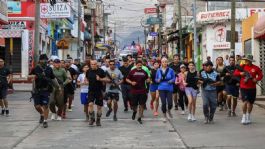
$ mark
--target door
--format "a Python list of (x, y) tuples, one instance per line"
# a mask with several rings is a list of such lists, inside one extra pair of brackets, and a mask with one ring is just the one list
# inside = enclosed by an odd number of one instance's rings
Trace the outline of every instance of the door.
[(11, 58), (10, 51), (10, 38), (6, 38), (5, 43), (6, 50), (5, 51), (5, 58), (7, 67), (9, 67), (12, 71), (14, 73), (21, 73), (21, 38), (13, 38), (13, 55)]

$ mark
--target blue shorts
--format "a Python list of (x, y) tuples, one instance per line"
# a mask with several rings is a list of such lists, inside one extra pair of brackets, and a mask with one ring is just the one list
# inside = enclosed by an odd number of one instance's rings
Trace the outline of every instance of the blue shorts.
[(154, 84), (151, 84), (150, 87), (150, 92), (156, 92), (158, 89), (158, 85)]
[(34, 97), (34, 105), (48, 106), (47, 105), (49, 104), (50, 94), (48, 91), (40, 91), (39, 94)]
[(230, 95), (234, 97), (239, 97), (239, 87), (238, 86), (230, 85), (226, 85), (225, 88), (225, 93), (226, 91), (227, 95)]
[(81, 104), (86, 105), (88, 104), (88, 93), (82, 93), (80, 94)]

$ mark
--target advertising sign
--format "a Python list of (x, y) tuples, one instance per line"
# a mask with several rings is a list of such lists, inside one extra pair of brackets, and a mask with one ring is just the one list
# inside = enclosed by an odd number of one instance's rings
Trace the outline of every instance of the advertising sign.
[(144, 11), (145, 14), (153, 14), (157, 13), (156, 10), (158, 9), (154, 8), (145, 8)]
[(147, 20), (146, 24), (152, 25), (156, 24), (160, 24), (162, 21), (162, 19), (161, 18), (153, 17), (149, 17)]
[(3, 21), (4, 22), (8, 22), (7, 11), (7, 5), (6, 0), (0, 0), (0, 22)]
[(7, 2), (8, 10), (8, 14), (21, 14), (21, 2), (19, 1), (9, 1)]
[(6, 25), (1, 25), (0, 28), (3, 29), (26, 29), (26, 21), (8, 21), (10, 22)]
[(43, 18), (69, 18), (71, 16), (71, 12), (70, 3), (57, 3), (53, 6), (49, 4), (51, 3), (41, 3), (40, 8), (40, 17)]
[(151, 32), (150, 35), (151, 36), (155, 37), (159, 35), (158, 34), (157, 32)]

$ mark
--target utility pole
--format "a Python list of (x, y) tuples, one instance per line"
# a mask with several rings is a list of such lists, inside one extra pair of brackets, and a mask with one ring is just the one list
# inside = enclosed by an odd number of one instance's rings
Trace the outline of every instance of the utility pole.
[(159, 22), (158, 26), (159, 24), (158, 29), (158, 49), (162, 57), (162, 51), (161, 44), (162, 46), (161, 42), (162, 40), (161, 29), (161, 22), (162, 24), (160, 17), (160, 11), (159, 6), (160, 8), (159, 4), (156, 4), (157, 19)]
[(91, 37), (92, 35), (91, 40), (91, 44), (92, 42), (91, 47), (91, 54), (94, 59), (94, 50), (95, 40), (94, 35), (95, 37), (95, 30), (94, 32), (95, 28), (94, 26), (95, 20), (95, 9), (92, 9), (91, 12), (91, 17), (92, 15), (91, 22), (92, 22), (91, 25)]
[(194, 35), (193, 33), (194, 36), (193, 41), (194, 39), (193, 43), (194, 45), (192, 46), (194, 46), (193, 50), (194, 50), (193, 60), (196, 64), (197, 60), (197, 35), (196, 20), (197, 22), (196, 17), (196, 11), (197, 5), (196, 4), (196, 0), (194, 0), (193, 7), (193, 13), (194, 27)]
[(81, 34), (81, 4), (80, 0), (78, 0), (78, 37), (77, 42), (78, 40), (77, 44), (77, 48), (78, 46), (77, 51), (77, 58), (80, 58), (80, 52), (81, 48), (80, 50), (81, 46), (80, 47), (81, 38), (80, 40)]
[(183, 50), (182, 39), (182, 21), (181, 6), (181, 2), (182, 1), (178, 0), (178, 21), (179, 35), (179, 52), (181, 53), (182, 51), (182, 58), (184, 56), (185, 52), (184, 48)]
[(39, 36), (40, 32), (39, 30), (40, 26), (40, 0), (35, 0), (35, 25), (34, 40), (34, 64), (35, 66), (38, 62), (39, 56), (39, 40), (40, 34)]
[(233, 56), (235, 53), (234, 54), (235, 50), (235, 41), (236, 29), (235, 31), (236, 23), (236, 0), (231, 0), (231, 51), (230, 51)]
[(106, 26), (105, 19), (106, 19), (105, 16), (105, 6), (106, 5), (102, 4), (103, 10), (103, 29), (104, 39), (103, 40), (105, 45), (105, 39), (106, 41), (105, 37), (106, 39), (106, 35), (105, 32), (106, 32), (105, 29), (106, 31), (105, 26)]
[(114, 24), (114, 42), (115, 49), (116, 51), (117, 47), (116, 40), (117, 42), (116, 37), (116, 21)]

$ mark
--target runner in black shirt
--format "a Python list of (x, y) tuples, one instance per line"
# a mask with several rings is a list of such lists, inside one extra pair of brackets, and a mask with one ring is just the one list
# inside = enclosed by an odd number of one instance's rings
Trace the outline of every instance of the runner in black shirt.
[(103, 82), (107, 82), (106, 76), (104, 70), (103, 70), (97, 66), (97, 61), (95, 60), (91, 60), (90, 65), (91, 63), (91, 69), (88, 70), (86, 74), (86, 77), (88, 81), (89, 87), (88, 95), (89, 111), (90, 118), (89, 125), (93, 125), (95, 121), (94, 102), (97, 106), (97, 117), (96, 124), (97, 126), (101, 126), (101, 122), (100, 121), (102, 113), (103, 99), (103, 91), (104, 87)]
[[(75, 83), (77, 76), (77, 71), (73, 68), (71, 66), (71, 61), (73, 60), (69, 59), (65, 61), (65, 67), (66, 71), (68, 71), (69, 72), (71, 76), (71, 80), (72, 80), (71, 82), (65, 85), (65, 103), (67, 103), (68, 102), (67, 111), (72, 112), (72, 101), (74, 100), (75, 88)], [(68, 101), (67, 100), (68, 98)]]

